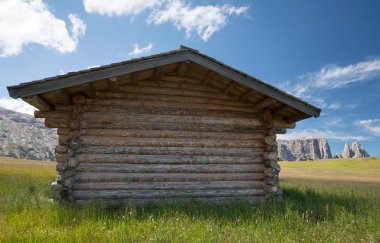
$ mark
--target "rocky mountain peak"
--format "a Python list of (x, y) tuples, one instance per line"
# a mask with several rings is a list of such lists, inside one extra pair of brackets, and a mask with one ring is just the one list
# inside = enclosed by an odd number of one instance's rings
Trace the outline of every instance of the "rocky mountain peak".
[(349, 147), (348, 143), (345, 143), (343, 152), (342, 153), (342, 157), (345, 158), (352, 158), (354, 154), (350, 147)]
[(369, 157), (369, 155), (366, 151), (358, 141), (356, 141), (352, 143), (351, 149), (353, 153), (353, 158), (356, 158)]
[(326, 138), (321, 138), (315, 139), (311, 138), (309, 139), (283, 140), (277, 140), (278, 146), (278, 151), (279, 155), (278, 156), (280, 160), (294, 161), (297, 160), (312, 160), (325, 159), (332, 158), (330, 147)]

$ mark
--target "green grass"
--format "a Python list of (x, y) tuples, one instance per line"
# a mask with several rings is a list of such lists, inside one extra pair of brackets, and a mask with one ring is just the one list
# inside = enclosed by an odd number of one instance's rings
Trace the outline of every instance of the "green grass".
[[(49, 183), (55, 178), (54, 164), (47, 162), (36, 162), (7, 159), (0, 159), (0, 242), (148, 242), (303, 242), (380, 242), (380, 182), (363, 182), (305, 179), (285, 176), (282, 181), (285, 197), (283, 201), (273, 201), (263, 204), (252, 206), (244, 202), (234, 202), (227, 205), (212, 205), (189, 203), (183, 204), (136, 207), (103, 208), (96, 205), (80, 206), (62, 206), (48, 201), (52, 196)], [(287, 170), (300, 171), (307, 167), (309, 171), (331, 170), (338, 174), (347, 170), (372, 172), (380, 168), (380, 158), (365, 160), (352, 160), (293, 163), (282, 163), (283, 171), (286, 176)]]

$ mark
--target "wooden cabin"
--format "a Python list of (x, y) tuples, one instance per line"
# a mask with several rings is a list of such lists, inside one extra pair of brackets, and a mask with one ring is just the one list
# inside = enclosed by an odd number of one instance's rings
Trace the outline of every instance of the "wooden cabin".
[(276, 134), (285, 134), (287, 129), (294, 128), (296, 122), (306, 118), (319, 116), (320, 109), (263, 82), (190, 48), (181, 46), (178, 50), (85, 70), (8, 87), (10, 97), (21, 98), (38, 109), (35, 113), (35, 118), (45, 118), (45, 126), (58, 129), (59, 140), (56, 148), (57, 180), (52, 186), (56, 199), (84, 203), (94, 200), (106, 203), (152, 203), (162, 200), (199, 200), (209, 202), (224, 202), (237, 198), (257, 202), (275, 195), (282, 195), (278, 180), (280, 168), (277, 162), (277, 151)]

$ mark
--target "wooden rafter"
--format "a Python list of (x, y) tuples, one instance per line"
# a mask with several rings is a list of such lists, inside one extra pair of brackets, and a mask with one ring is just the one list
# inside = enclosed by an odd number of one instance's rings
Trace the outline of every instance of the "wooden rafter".
[(118, 92), (119, 90), (118, 78), (116, 77), (111, 77), (113, 78), (109, 78), (108, 81), (109, 89), (114, 92)]
[(32, 105), (41, 111), (47, 111), (52, 110), (52, 108), (51, 104), (50, 104), (41, 97), (38, 95), (32, 95), (34, 96), (30, 96), (22, 98), (24, 101)]
[(287, 109), (289, 107), (285, 105), (281, 105), (281, 106), (273, 110), (272, 111), (272, 115), (273, 117), (277, 116)]
[(94, 98), (96, 95), (96, 93), (91, 84), (91, 83), (87, 84), (82, 85), (83, 90), (85, 95), (89, 98)]
[(135, 72), (131, 74), (131, 83), (130, 81), (131, 86), (136, 86), (138, 84), (139, 76), (137, 72)]
[(249, 89), (239, 97), (238, 100), (243, 101), (247, 100), (249, 97), (250, 96), (254, 93), (254, 90), (253, 89)]
[(161, 67), (157, 67), (156, 69), (155, 67), (154, 74), (153, 78), (156, 83), (157, 83), (161, 80), (162, 74), (162, 69)]
[(268, 97), (264, 99), (257, 104), (253, 106), (253, 108), (259, 110), (264, 108), (276, 102), (273, 98)]
[(69, 94), (64, 90), (62, 89), (58, 89), (60, 90), (53, 91), (53, 94), (55, 98), (55, 100), (57, 100), (56, 104), (70, 104), (71, 100), (71, 98)]
[(209, 84), (212, 79), (216, 76), (216, 73), (211, 71), (208, 71), (204, 77), (203, 78), (201, 83), (206, 86), (207, 85)]
[(177, 74), (179, 77), (183, 77), (186, 76), (186, 72), (188, 71), (190, 64), (190, 62), (186, 61), (185, 62), (181, 62), (179, 65), (177, 72)]
[(222, 90), (222, 93), (227, 94), (237, 86), (237, 83), (233, 81), (226, 87), (226, 88)]

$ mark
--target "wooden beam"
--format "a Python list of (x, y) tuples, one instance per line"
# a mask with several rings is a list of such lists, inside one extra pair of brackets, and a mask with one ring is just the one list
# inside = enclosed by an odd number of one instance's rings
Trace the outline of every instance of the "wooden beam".
[(160, 67), (159, 67), (155, 68), (155, 69), (153, 78), (156, 83), (157, 83), (161, 80), (162, 74), (162, 68)]
[(177, 75), (180, 77), (184, 77), (190, 66), (190, 62), (186, 61), (185, 62), (181, 62), (179, 65), (177, 72)]
[(96, 93), (93, 88), (91, 84), (84, 84), (83, 86), (82, 84), (83, 91), (84, 89), (84, 93), (88, 98), (92, 98), (96, 97)]
[(135, 72), (131, 74), (131, 80), (130, 82), (131, 86), (136, 86), (138, 83), (139, 77), (137, 72)]
[(203, 78), (201, 83), (205, 86), (209, 84), (209, 83), (216, 75), (216, 73), (211, 71), (210, 71), (208, 72), (207, 72), (205, 76)]
[(272, 115), (273, 117), (277, 116), (287, 109), (289, 107), (286, 105), (281, 105), (281, 106), (273, 110), (272, 111)]
[(108, 85), (110, 90), (114, 92), (118, 92), (119, 90), (118, 78), (116, 77), (111, 77), (113, 78), (109, 78), (108, 81)]
[(276, 101), (270, 97), (268, 97), (264, 99), (254, 106), (252, 107), (255, 109), (259, 110), (264, 108), (272, 104), (273, 103), (277, 102)]
[(70, 96), (65, 90), (61, 89), (59, 90), (53, 91), (53, 95), (54, 95), (56, 100), (58, 100), (54, 103), (59, 104), (70, 104), (71, 102), (71, 98)]
[(286, 122), (289, 123), (293, 123), (306, 118), (308, 117), (304, 114), (298, 114), (296, 115), (295, 115), (291, 117), (286, 119)]
[(227, 87), (220, 92), (226, 94), (227, 94), (237, 86), (237, 83), (233, 81), (228, 85), (227, 86)]
[(48, 111), (53, 109), (51, 105), (41, 97), (38, 95), (32, 95), (34, 96), (30, 96), (22, 98), (24, 101), (30, 104), (35, 107), (41, 111)]
[(254, 91), (253, 89), (249, 89), (239, 97), (238, 100), (243, 101), (247, 100), (249, 97), (249, 96), (253, 95)]

